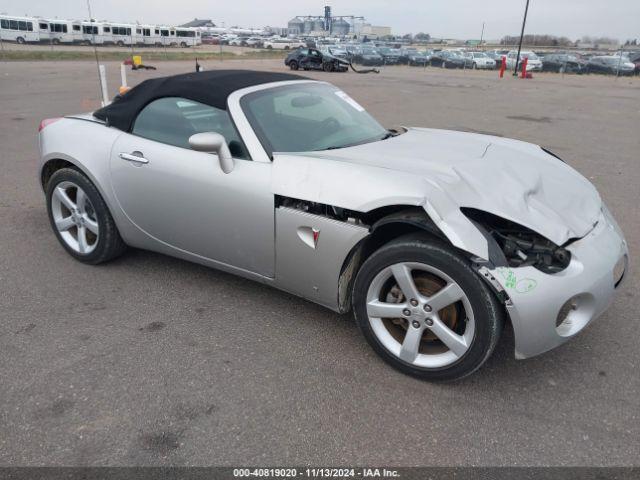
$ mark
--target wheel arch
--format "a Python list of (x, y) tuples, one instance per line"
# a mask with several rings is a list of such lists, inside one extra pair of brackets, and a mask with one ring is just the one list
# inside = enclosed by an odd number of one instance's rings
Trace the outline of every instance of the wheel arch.
[(369, 256), (386, 244), (400, 237), (412, 234), (420, 234), (436, 242), (443, 244), (468, 258), (477, 274), (488, 286), (490, 290), (501, 303), (505, 301), (504, 292), (497, 288), (488, 276), (482, 274), (481, 265), (477, 263), (478, 258), (471, 253), (455, 246), (451, 241), (439, 228), (423, 208), (410, 205), (395, 205), (378, 208), (367, 213), (367, 219), (371, 222), (370, 233), (353, 247), (345, 257), (340, 273), (338, 284), (338, 305), (340, 313), (347, 313), (351, 308), (351, 297), (355, 278), (360, 268)]
[(377, 208), (366, 213), (366, 219), (371, 222), (370, 233), (353, 247), (346, 256), (343, 262), (338, 283), (338, 304), (340, 312), (347, 313), (351, 308), (351, 297), (354, 280), (361, 266), (371, 254), (386, 244), (402, 236), (413, 233), (422, 233), (437, 241), (443, 242), (452, 246), (450, 242), (429, 216), (423, 208), (410, 205), (394, 205)]
[(39, 172), (39, 181), (42, 189), (46, 194), (46, 189), (47, 183), (53, 174), (60, 169), (67, 168), (75, 169), (85, 175), (98, 191), (102, 197), (117, 225), (119, 219), (114, 216), (114, 209), (111, 203), (111, 197), (105, 192), (104, 187), (92, 172), (83, 163), (68, 155), (58, 152), (55, 153), (51, 153), (44, 157)]
[(71, 157), (62, 153), (52, 153), (43, 160), (39, 175), (40, 184), (43, 190), (46, 190), (46, 185), (53, 174), (57, 171), (63, 168), (71, 168), (79, 171), (89, 178), (104, 197), (101, 187), (95, 178), (87, 168), (82, 163)]

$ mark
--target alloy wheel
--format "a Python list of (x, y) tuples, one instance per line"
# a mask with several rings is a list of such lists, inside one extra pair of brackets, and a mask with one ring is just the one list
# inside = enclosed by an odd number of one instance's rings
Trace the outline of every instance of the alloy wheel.
[(372, 329), (378, 340), (388, 351), (401, 360), (414, 366), (425, 368), (439, 368), (446, 367), (458, 361), (471, 347), (475, 332), (475, 320), (469, 299), (460, 286), (444, 272), (427, 264), (411, 262), (404, 262), (391, 265), (383, 269), (375, 276), (368, 289), (366, 302), (367, 315)]
[(99, 227), (96, 212), (89, 198), (81, 187), (71, 181), (63, 181), (56, 186), (51, 196), (51, 210), (56, 229), (65, 243), (74, 251), (83, 255), (89, 254), (96, 248), (99, 238)]

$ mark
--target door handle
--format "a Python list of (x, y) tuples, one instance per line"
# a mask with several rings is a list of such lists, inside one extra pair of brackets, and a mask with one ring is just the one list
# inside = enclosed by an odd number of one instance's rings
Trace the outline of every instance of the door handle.
[(141, 152), (135, 151), (131, 153), (132, 154), (122, 152), (119, 155), (120, 158), (127, 161), (143, 164), (147, 164), (150, 161), (146, 159)]

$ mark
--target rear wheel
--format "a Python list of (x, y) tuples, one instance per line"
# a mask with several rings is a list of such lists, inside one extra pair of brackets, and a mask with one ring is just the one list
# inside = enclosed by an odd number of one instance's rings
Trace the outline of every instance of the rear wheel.
[(473, 373), (487, 360), (496, 346), (503, 324), (503, 311), (493, 294), (471, 268), (468, 260), (442, 243), (413, 235), (400, 238), (384, 246), (369, 257), (360, 270), (355, 281), (353, 296), (353, 308), (358, 325), (370, 345), (387, 362), (400, 371), (424, 379), (438, 381), (455, 380)]
[(57, 238), (70, 255), (82, 262), (92, 264), (98, 264), (115, 258), (123, 253), (126, 246), (119, 233), (106, 204), (97, 189), (85, 175), (74, 169), (66, 168), (54, 172), (47, 184), (46, 189), (48, 213), (51, 225)]
[(17, 37), (16, 42), (21, 45), (25, 43), (25, 39), (22, 37)]

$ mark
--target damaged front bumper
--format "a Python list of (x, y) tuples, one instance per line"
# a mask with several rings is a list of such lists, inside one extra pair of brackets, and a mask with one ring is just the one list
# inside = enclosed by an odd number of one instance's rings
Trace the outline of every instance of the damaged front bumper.
[(628, 275), (628, 247), (621, 230), (607, 209), (603, 207), (600, 217), (595, 227), (584, 237), (570, 244), (567, 248), (572, 254), (571, 262), (564, 271), (554, 274), (546, 274), (531, 266), (515, 268), (499, 267), (489, 271), (508, 296), (506, 307), (514, 329), (516, 358), (523, 359), (537, 355), (559, 346), (575, 335), (606, 310), (623, 278)]

